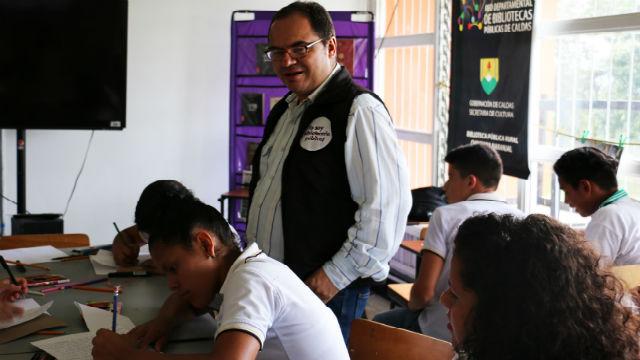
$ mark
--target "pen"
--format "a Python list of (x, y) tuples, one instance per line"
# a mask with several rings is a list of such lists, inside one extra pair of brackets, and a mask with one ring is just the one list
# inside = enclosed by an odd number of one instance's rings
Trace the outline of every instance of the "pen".
[(11, 280), (11, 283), (16, 286), (20, 286), (19, 285), (17, 281), (6, 262), (3, 256), (0, 256), (0, 262), (1, 264), (5, 269), (9, 275)]
[(44, 296), (45, 294), (39, 291), (29, 289), (28, 292), (28, 294), (33, 295)]
[(115, 221), (114, 220), (113, 224), (118, 235), (119, 233), (120, 235), (120, 231)]
[(53, 260), (59, 260), (64, 262), (65, 261), (80, 260), (84, 259), (88, 259), (88, 256), (86, 255), (69, 255), (71, 256), (58, 257), (50, 259)]
[(117, 315), (118, 301), (118, 297), (120, 289), (120, 285), (116, 285), (113, 290), (114, 297), (113, 298), (113, 304), (114, 312), (113, 310), (112, 330), (114, 332), (116, 332), (117, 319)]
[[(110, 293), (114, 291), (113, 288), (102, 288), (87, 286), (77, 285), (79, 286), (75, 286), (71, 287), (72, 289), (79, 290), (91, 291), (98, 292), (108, 292)], [(122, 292), (122, 290), (119, 290), (119, 292)]]
[(151, 276), (151, 274), (145, 271), (128, 271), (124, 272), (111, 272), (106, 275), (110, 278), (114, 278), (114, 277), (118, 278), (125, 277), (146, 277)]
[(79, 255), (92, 255), (98, 252), (100, 249), (111, 250), (112, 246), (112, 244), (105, 244), (107, 245), (95, 246), (84, 249), (74, 249), (73, 248), (72, 253)]

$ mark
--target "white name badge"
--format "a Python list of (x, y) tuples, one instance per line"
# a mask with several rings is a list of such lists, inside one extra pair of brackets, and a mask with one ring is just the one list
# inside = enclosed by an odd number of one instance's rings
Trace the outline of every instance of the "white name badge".
[(316, 151), (326, 147), (330, 143), (332, 138), (331, 123), (329, 119), (325, 117), (320, 117), (313, 120), (309, 126), (308, 126), (300, 140), (300, 146), (304, 149), (310, 151)]

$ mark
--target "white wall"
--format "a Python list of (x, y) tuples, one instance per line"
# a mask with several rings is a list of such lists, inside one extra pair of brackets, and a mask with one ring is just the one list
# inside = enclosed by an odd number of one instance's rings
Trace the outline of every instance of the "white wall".
[[(135, 204), (140, 193), (147, 184), (156, 179), (176, 179), (181, 181), (203, 200), (218, 207), (217, 197), (228, 189), (228, 127), (230, 36), (230, 17), (233, 10), (276, 10), (291, 1), (269, 0), (255, 1), (243, 0), (227, 1), (205, 0), (129, 0), (127, 126), (124, 131), (96, 131), (86, 165), (65, 218), (65, 232), (88, 233), (93, 245), (111, 242), (115, 232), (111, 223), (115, 221), (123, 228), (132, 224)], [(27, 210), (32, 213), (63, 212), (90, 135), (90, 131), (46, 130), (28, 130), (27, 135)], [(3, 194), (16, 201), (15, 130), (4, 130), (2, 152), (3, 168)], [(371, 0), (331, 0), (320, 2), (329, 10), (375, 10)], [(16, 213), (16, 206), (4, 201), (5, 234), (10, 234), (10, 216)]]

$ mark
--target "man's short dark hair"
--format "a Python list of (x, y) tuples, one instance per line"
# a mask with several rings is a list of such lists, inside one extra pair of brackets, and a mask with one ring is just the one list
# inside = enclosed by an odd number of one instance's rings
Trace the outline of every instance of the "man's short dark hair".
[(174, 199), (193, 199), (194, 197), (191, 191), (178, 181), (174, 180), (157, 180), (148, 185), (143, 191), (137, 203), (135, 211), (135, 222), (139, 231), (149, 232), (149, 229), (153, 227), (153, 224), (156, 220), (159, 209), (163, 208), (166, 204)]
[(445, 158), (446, 162), (454, 166), (461, 176), (465, 177), (470, 175), (474, 175), (480, 181), (482, 185), (488, 188), (497, 188), (501, 178), (503, 170), (502, 160), (499, 154), (492, 148), (485, 144), (466, 144), (458, 147), (450, 151)]
[(610, 190), (617, 189), (618, 185), (616, 176), (618, 165), (618, 161), (596, 148), (590, 147), (581, 147), (569, 151), (563, 154), (555, 163), (553, 167), (555, 172), (559, 178), (570, 185), (575, 189), (578, 185), (580, 180), (590, 180), (604, 190)]
[(174, 199), (158, 212), (158, 219), (155, 223), (150, 235), (149, 242), (150, 248), (159, 243), (170, 245), (180, 245), (186, 248), (192, 248), (192, 231), (198, 227), (210, 232), (217, 237), (221, 243), (228, 246), (234, 244), (234, 236), (229, 225), (219, 211), (195, 198), (186, 198), (182, 199)]
[(286, 18), (294, 14), (299, 14), (306, 18), (310, 23), (311, 27), (320, 38), (327, 40), (334, 36), (335, 36), (335, 29), (331, 18), (329, 14), (323, 6), (315, 2), (310, 2), (296, 1), (280, 9), (272, 18), (269, 28), (269, 35), (270, 33), (271, 25), (278, 20)]

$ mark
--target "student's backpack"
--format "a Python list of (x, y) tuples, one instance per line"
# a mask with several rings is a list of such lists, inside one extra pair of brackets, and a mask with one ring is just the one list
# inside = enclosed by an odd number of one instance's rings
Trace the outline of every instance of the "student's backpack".
[(408, 218), (408, 222), (428, 222), (434, 210), (438, 207), (447, 204), (444, 190), (439, 187), (434, 187), (430, 187), (416, 188), (411, 191), (413, 200), (411, 209)]

